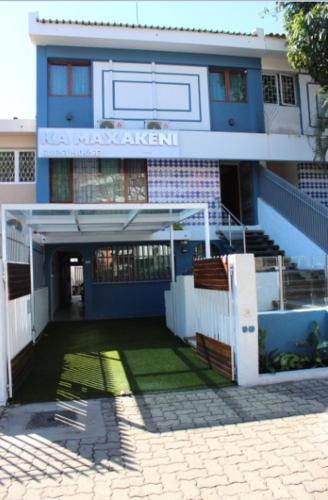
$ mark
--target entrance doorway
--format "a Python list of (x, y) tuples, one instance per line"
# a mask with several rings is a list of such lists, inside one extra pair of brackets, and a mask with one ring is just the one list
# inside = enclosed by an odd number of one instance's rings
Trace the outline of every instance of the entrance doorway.
[(52, 258), (51, 281), (51, 315), (53, 320), (58, 321), (80, 320), (84, 319), (84, 276), (82, 255), (76, 252), (62, 251), (57, 251)]
[(254, 224), (253, 195), (253, 178), (252, 165), (248, 162), (242, 162), (238, 163), (228, 163), (224, 164), (220, 163), (220, 173), (221, 199), (222, 203), (227, 207), (230, 212), (242, 222), (249, 225)]

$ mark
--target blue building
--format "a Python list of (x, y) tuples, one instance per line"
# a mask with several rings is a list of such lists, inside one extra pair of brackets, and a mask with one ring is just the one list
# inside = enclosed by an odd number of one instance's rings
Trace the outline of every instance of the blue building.
[[(37, 125), (36, 202), (47, 209), (48, 218), (33, 223), (34, 236), (45, 245), (45, 279), (50, 291), (50, 317), (54, 319), (70, 305), (74, 292), (82, 294), (85, 307), (79, 311), (86, 319), (159, 315), (164, 313), (164, 295), (173, 274), (191, 274), (193, 257), (247, 250), (265, 256), (284, 252), (289, 255), (316, 255), (323, 260), (327, 242), (321, 226), (315, 228), (308, 224), (307, 197), (319, 195), (311, 189), (311, 175), (322, 167), (313, 164), (312, 139), (316, 117), (321, 111), (317, 85), (306, 75), (293, 73), (287, 62), (284, 36), (265, 35), (260, 29), (250, 34), (213, 32), (92, 23), (43, 20), (32, 14), (29, 28), (30, 36), (37, 48)], [(186, 210), (173, 217), (175, 205), (186, 205)], [(295, 191), (298, 195), (298, 217), (295, 213)], [(199, 209), (200, 204), (206, 204), (209, 212)]]

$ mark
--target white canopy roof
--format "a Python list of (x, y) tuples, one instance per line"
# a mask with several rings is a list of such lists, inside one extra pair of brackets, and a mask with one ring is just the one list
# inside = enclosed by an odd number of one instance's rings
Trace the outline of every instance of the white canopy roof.
[(118, 203), (114, 204), (51, 204), (15, 205), (2, 205), (3, 224), (11, 217), (30, 227), (34, 234), (39, 234), (43, 236), (44, 242), (53, 242), (62, 240), (61, 236), (79, 234), (84, 236), (83, 241), (87, 241), (87, 237), (99, 233), (117, 237), (117, 241), (126, 233), (138, 235), (156, 233), (182, 221), (200, 212), (204, 212), (206, 221), (208, 208), (206, 203), (196, 204), (123, 204)]

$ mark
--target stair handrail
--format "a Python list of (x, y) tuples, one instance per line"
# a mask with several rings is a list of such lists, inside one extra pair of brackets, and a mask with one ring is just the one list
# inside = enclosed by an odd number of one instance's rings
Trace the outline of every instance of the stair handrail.
[(241, 227), (243, 242), (243, 249), (245, 254), (246, 252), (246, 232), (248, 228), (219, 200), (218, 199), (218, 204), (220, 209), (227, 213), (228, 219), (228, 224), (229, 244), (231, 247), (232, 243), (232, 238), (231, 223), (232, 219), (237, 225)]
[(318, 202), (276, 174), (261, 166), (259, 178), (259, 187), (260, 189), (259, 196), (272, 207), (325, 251), (328, 252), (328, 208)]
[(267, 177), (271, 181), (283, 189), (291, 194), (296, 195), (303, 203), (308, 205), (316, 211), (322, 214), (328, 218), (328, 208), (321, 204), (299, 189), (278, 175), (267, 169), (261, 166), (263, 175)]

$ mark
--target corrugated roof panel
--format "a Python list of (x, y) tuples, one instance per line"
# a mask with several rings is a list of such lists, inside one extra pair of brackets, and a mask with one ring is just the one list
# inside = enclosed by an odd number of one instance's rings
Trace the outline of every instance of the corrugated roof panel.
[[(255, 37), (259, 36), (255, 33), (251, 33), (209, 29), (194, 28), (178, 27), (173, 27), (149, 25), (137, 24), (102, 22), (90, 21), (68, 20), (38, 18), (37, 22), (44, 24), (69, 24), (73, 25), (96, 26), (117, 27), (132, 28), (145, 29), (175, 31), (202, 33), (221, 34), (228, 35), (241, 36)], [(271, 37), (284, 38), (286, 36), (276, 33), (270, 33), (265, 36)]]

